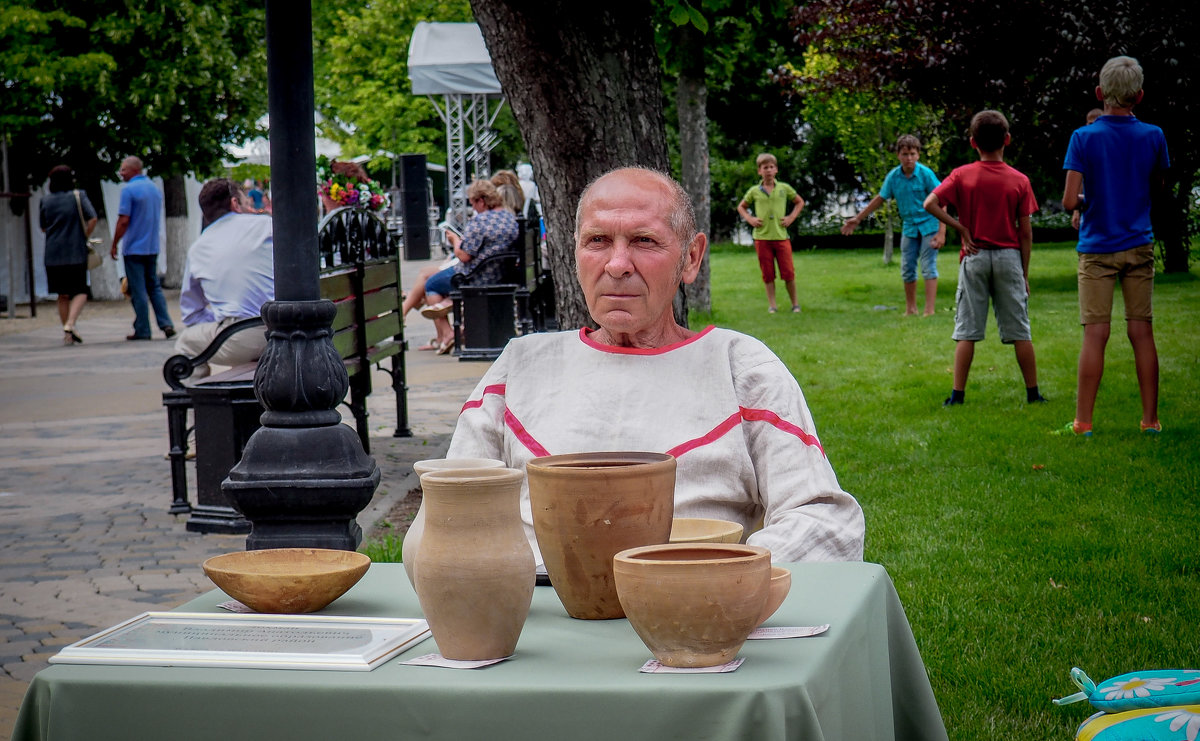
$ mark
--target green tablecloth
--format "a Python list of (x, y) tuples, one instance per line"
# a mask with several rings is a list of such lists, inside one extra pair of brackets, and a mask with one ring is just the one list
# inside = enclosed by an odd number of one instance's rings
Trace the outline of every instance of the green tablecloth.
[[(569, 618), (551, 588), (539, 587), (513, 659), (479, 670), (460, 670), (400, 665), (400, 661), (437, 650), (431, 638), (371, 672), (298, 671), (255, 669), (55, 665), (36, 675), (27, 693), (16, 724), (13, 740), (95, 741), (253, 739), (430, 739), (495, 741), (681, 739), (829, 740), (942, 739), (948, 738), (902, 607), (885, 569), (870, 563), (792, 564), (793, 586), (786, 601), (767, 626), (832, 625), (821, 637), (748, 641), (739, 654), (746, 661), (733, 674), (640, 674), (638, 668), (651, 657), (626, 620), (582, 621)], [(400, 565), (377, 564), (357, 586), (323, 612), (336, 615), (421, 617), (418, 603)], [(215, 590), (179, 609), (212, 613), (226, 595)]]

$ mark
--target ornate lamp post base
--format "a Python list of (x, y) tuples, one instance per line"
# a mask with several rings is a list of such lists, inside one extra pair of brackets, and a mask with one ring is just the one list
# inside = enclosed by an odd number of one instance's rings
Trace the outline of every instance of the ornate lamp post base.
[(274, 301), (264, 305), (262, 315), (267, 327), (268, 343), (256, 369), (255, 392), (266, 411), (261, 417), (262, 425), (248, 440), (242, 458), (222, 484), (222, 491), (254, 526), (247, 540), (247, 550), (283, 547), (306, 547), (356, 550), (363, 536), (355, 516), (369, 504), (381, 477), (374, 460), (364, 452), (356, 432), (342, 423), (336, 408), (349, 389), (346, 371), (329, 335), (336, 309), (329, 300), (309, 301)]

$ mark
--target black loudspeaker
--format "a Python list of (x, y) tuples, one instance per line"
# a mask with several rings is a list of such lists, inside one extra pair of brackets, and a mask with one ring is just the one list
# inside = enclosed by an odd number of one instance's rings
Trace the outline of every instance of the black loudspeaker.
[(430, 258), (430, 237), (428, 221), (428, 197), (426, 163), (425, 154), (402, 154), (400, 158), (400, 201), (398, 210), (403, 224), (402, 238), (405, 260), (426, 260)]

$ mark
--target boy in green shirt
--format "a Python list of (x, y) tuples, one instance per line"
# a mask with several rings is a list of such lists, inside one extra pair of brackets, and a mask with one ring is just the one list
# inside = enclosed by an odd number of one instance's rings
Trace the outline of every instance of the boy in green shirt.
[[(800, 312), (796, 292), (792, 248), (786, 231), (803, 209), (804, 201), (790, 185), (776, 180), (778, 165), (774, 155), (763, 153), (755, 159), (762, 182), (748, 191), (737, 207), (738, 213), (753, 229), (752, 234), (766, 291), (770, 314), (777, 311), (775, 284), (775, 263), (778, 262), (780, 278), (784, 281), (794, 312)], [(753, 215), (748, 209), (753, 204)]]

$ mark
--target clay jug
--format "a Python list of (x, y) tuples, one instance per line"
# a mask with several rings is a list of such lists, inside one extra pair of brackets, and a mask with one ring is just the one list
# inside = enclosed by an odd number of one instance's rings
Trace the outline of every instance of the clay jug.
[(668, 543), (673, 516), (676, 461), (671, 455), (643, 452), (598, 452), (549, 456), (530, 460), (526, 467), (535, 534), (551, 584), (571, 617), (583, 619), (611, 619), (625, 616), (615, 589), (612, 557), (620, 551), (637, 546)]
[[(419, 477), (425, 473), (437, 470), (448, 470), (482, 468), (501, 468), (505, 465), (502, 461), (484, 458), (453, 458), (449, 459), (430, 459), (418, 461), (413, 466), (415, 472)], [(415, 587), (413, 564), (424, 528), (424, 498), (413, 520), (405, 534), (402, 543), (402, 562), (409, 580)]]
[(423, 612), (441, 654), (449, 659), (474, 660), (501, 658), (512, 655), (530, 609), (535, 581), (535, 561), (521, 522), (519, 502), (524, 473), (507, 467), (434, 471), (421, 476), (426, 514), (422, 539), (414, 560), (415, 589)]

